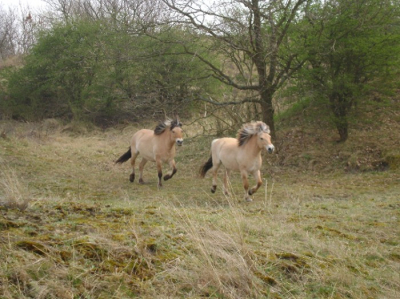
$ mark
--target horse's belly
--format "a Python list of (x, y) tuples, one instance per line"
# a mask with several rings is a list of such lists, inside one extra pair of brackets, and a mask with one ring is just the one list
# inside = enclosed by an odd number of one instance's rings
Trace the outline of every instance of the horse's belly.
[(145, 152), (141, 151), (140, 154), (143, 156), (141, 157), (149, 161), (153, 162), (157, 161), (156, 160), (153, 153)]
[(239, 161), (238, 161), (236, 156), (233, 152), (229, 151), (225, 151), (220, 153), (220, 159), (221, 163), (225, 166), (225, 168), (233, 171), (237, 171), (240, 170), (240, 166)]
[(241, 168), (239, 168), (239, 165), (236, 160), (237, 159), (230, 159), (230, 158), (225, 156), (221, 158), (221, 162), (225, 167), (225, 168), (233, 171), (237, 171)]
[(244, 170), (250, 173), (251, 173), (260, 169), (260, 164), (258, 163), (248, 163), (246, 162), (242, 163), (236, 159), (221, 159), (222, 164), (228, 169), (233, 171), (237, 171)]
[(135, 151), (141, 155), (142, 157), (143, 158), (149, 161), (153, 161), (154, 163), (155, 159), (154, 154), (151, 144), (150, 143), (150, 147), (148, 143), (141, 141), (143, 140), (138, 140), (135, 145)]
[(144, 158), (149, 161), (154, 162), (158, 159), (163, 163), (168, 163), (173, 159), (173, 155), (170, 153), (162, 153), (158, 152), (153, 149), (149, 150), (150, 149), (143, 149), (139, 151), (143, 158)]
[(250, 173), (254, 172), (259, 170), (261, 166), (261, 156), (251, 156), (246, 152), (240, 151), (233, 147), (224, 147), (220, 152), (220, 160), (224, 166), (228, 169), (233, 171), (237, 171), (244, 170)]
[(237, 140), (233, 138), (221, 138), (219, 139), (215, 139), (212, 144), (212, 148), (213, 156), (216, 160), (215, 162), (217, 163), (221, 162), (227, 169), (235, 171), (235, 170), (239, 170), (239, 165), (237, 159)]

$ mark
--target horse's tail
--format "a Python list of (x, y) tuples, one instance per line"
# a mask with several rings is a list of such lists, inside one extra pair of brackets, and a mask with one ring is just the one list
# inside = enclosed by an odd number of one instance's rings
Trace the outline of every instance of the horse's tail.
[(203, 179), (204, 178), (208, 170), (212, 168), (213, 166), (212, 157), (210, 156), (209, 160), (201, 167), (200, 171), (200, 175)]
[(120, 157), (115, 163), (121, 163), (125, 162), (130, 159), (132, 155), (131, 152), (131, 147), (129, 147), (129, 150)]

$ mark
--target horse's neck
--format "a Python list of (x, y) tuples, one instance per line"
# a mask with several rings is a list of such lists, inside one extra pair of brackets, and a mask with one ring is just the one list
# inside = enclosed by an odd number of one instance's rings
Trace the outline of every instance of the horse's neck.
[(244, 146), (244, 150), (249, 154), (255, 157), (261, 155), (261, 150), (259, 147), (257, 143), (257, 136), (252, 136), (247, 142)]
[(160, 143), (164, 146), (169, 150), (170, 150), (174, 147), (175, 141), (171, 141), (170, 134), (169, 132), (165, 132), (157, 137), (161, 138), (160, 139)]

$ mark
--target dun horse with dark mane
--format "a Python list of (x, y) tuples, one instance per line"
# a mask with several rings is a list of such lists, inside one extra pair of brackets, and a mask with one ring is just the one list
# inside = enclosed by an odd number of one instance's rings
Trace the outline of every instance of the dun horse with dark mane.
[(177, 171), (174, 158), (176, 153), (175, 144), (181, 146), (183, 142), (182, 134), (183, 136), (182, 125), (177, 117), (175, 120), (168, 119), (162, 122), (160, 122), (154, 130), (142, 129), (135, 133), (132, 138), (129, 150), (118, 159), (115, 163), (122, 163), (130, 159), (131, 159), (132, 172), (129, 179), (132, 182), (134, 182), (135, 176), (135, 161), (139, 154), (142, 154), (142, 159), (139, 165), (139, 183), (144, 183), (143, 178), (143, 171), (145, 164), (149, 161), (155, 162), (157, 167), (158, 175), (158, 186), (162, 187), (162, 163), (168, 163), (172, 169), (163, 177), (165, 181), (172, 178)]
[[(245, 191), (245, 200), (252, 201), (250, 196), (256, 192), (262, 184), (260, 170), (262, 163), (261, 151), (265, 148), (271, 154), (274, 150), (274, 146), (271, 142), (270, 129), (265, 123), (258, 121), (245, 124), (238, 132), (237, 138), (222, 138), (213, 140), (211, 146), (211, 156), (207, 162), (201, 167), (201, 177), (205, 176), (207, 171), (212, 168), (213, 178), (211, 192), (215, 193), (217, 186), (216, 180), (218, 169), (222, 163), (225, 167), (225, 171), (223, 185), (224, 194), (228, 194), (227, 182), (231, 170), (240, 171)], [(249, 189), (248, 174), (253, 175), (257, 182), (255, 186)]]

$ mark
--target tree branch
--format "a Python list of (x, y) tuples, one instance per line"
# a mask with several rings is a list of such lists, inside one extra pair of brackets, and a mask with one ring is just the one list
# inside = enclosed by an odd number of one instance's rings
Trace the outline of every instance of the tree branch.
[(207, 102), (217, 106), (221, 106), (236, 105), (247, 103), (256, 103), (261, 104), (261, 102), (259, 99), (253, 98), (246, 98), (241, 101), (236, 101), (220, 102), (210, 99), (208, 99), (204, 97), (198, 97), (198, 100), (205, 102)]

